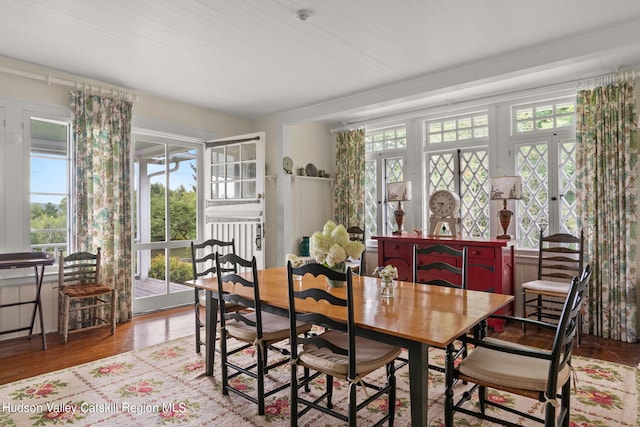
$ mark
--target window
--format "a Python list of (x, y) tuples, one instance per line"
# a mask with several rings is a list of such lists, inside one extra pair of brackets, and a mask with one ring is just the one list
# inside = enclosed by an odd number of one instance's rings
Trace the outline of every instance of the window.
[(550, 233), (562, 232), (578, 234), (576, 206), (575, 170), (575, 98), (570, 98), (512, 107), (512, 121), (515, 127), (514, 138), (516, 157), (516, 174), (522, 176), (523, 186), (523, 199), (519, 201), (517, 211), (518, 215), (517, 232), (520, 249), (537, 249), (540, 228)]
[[(424, 125), (427, 199), (434, 191), (445, 189), (457, 192), (460, 196), (461, 202), (460, 214), (462, 222), (462, 236), (489, 238), (489, 159), (488, 155), (489, 127), (488, 114), (484, 112), (475, 113), (426, 121)], [(430, 216), (428, 211), (423, 215)]]
[(67, 251), (68, 233), (68, 226), (69, 176), (69, 124), (45, 119), (31, 118), (30, 123), (31, 146), (30, 155), (30, 206), (31, 210), (30, 241), (32, 250), (54, 253), (61, 248)]
[[(372, 236), (380, 234), (389, 234), (395, 229), (395, 223), (393, 212), (396, 206), (386, 202), (386, 183), (404, 181), (405, 160), (407, 143), (407, 132), (405, 124), (395, 126), (381, 129), (367, 131), (365, 137), (365, 230), (366, 236)], [(385, 209), (379, 209), (383, 204)]]

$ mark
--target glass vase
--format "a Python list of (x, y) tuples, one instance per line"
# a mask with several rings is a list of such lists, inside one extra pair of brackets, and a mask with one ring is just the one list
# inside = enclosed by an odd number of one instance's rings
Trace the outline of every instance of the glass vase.
[(396, 282), (394, 280), (390, 279), (383, 279), (381, 283), (381, 297), (386, 298), (393, 298), (394, 294), (394, 290), (396, 286)]
[[(345, 286), (346, 282), (347, 281), (339, 280), (334, 280), (327, 278), (326, 279), (327, 283), (330, 288), (340, 288)], [(330, 268), (333, 270), (340, 272), (344, 274), (346, 271), (346, 264), (345, 262), (341, 262), (336, 264)]]

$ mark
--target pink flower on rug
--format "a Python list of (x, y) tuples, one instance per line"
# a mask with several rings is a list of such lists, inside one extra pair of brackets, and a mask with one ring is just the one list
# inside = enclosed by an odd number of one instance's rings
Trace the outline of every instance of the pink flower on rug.
[(160, 418), (158, 424), (166, 424), (170, 423), (174, 424), (176, 423), (181, 424), (188, 423), (190, 420), (198, 417), (197, 413), (196, 413), (199, 408), (199, 404), (196, 402), (192, 402), (188, 400), (184, 400), (179, 402), (175, 402), (168, 404), (163, 404), (163, 408), (158, 414)]
[(201, 370), (204, 366), (204, 362), (202, 361), (195, 361), (197, 362), (190, 363), (184, 366), (182, 370), (182, 372), (186, 374)]
[(133, 364), (127, 363), (114, 363), (114, 364), (103, 366), (97, 368), (91, 372), (94, 377), (101, 377), (109, 375), (119, 375), (128, 372), (133, 366)]
[(249, 387), (249, 384), (253, 382), (248, 379), (240, 378), (234, 378), (229, 381), (229, 385), (232, 387), (241, 391), (245, 391), (252, 390), (252, 387)]
[(579, 414), (571, 413), (571, 419), (569, 423), (569, 427), (601, 427), (603, 426), (602, 422), (592, 421), (583, 415)]
[(168, 347), (168, 348), (157, 351), (151, 354), (151, 358), (155, 360), (168, 359), (172, 359), (180, 356), (184, 353), (184, 349), (180, 347)]
[(276, 399), (273, 403), (265, 406), (265, 414), (271, 419), (279, 418), (283, 419), (289, 416), (289, 410), (290, 408), (288, 399)]
[(587, 366), (578, 367), (574, 370), (583, 372), (591, 378), (596, 379), (607, 380), (613, 382), (618, 382), (622, 381), (622, 375), (617, 371), (613, 369), (604, 368), (597, 365), (585, 365)]
[(11, 393), (10, 395), (14, 396), (14, 400), (35, 399), (45, 398), (51, 395), (57, 394), (59, 390), (67, 386), (67, 384), (58, 380), (55, 380), (29, 386)]
[(118, 391), (122, 397), (141, 396), (146, 396), (157, 391), (156, 388), (163, 384), (163, 381), (147, 380), (142, 380), (141, 382), (124, 385)]
[(610, 410), (615, 407), (622, 410), (622, 406), (620, 397), (614, 394), (610, 394), (590, 386), (588, 387), (579, 388), (576, 392), (577, 397), (580, 402), (590, 406), (599, 406)]
[(84, 403), (81, 401), (79, 402), (69, 402), (67, 408), (75, 408), (75, 413), (71, 409), (68, 411), (60, 411), (54, 410), (48, 411), (44, 411), (38, 414), (31, 416), (30, 419), (34, 421), (33, 425), (60, 424), (70, 424), (82, 419), (86, 418), (87, 414), (77, 409)]

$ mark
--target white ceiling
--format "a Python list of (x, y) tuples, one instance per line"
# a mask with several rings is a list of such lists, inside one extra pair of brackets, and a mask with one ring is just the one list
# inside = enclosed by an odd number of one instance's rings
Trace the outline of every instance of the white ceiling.
[[(282, 113), (292, 121), (314, 117), (321, 120), (354, 121), (421, 106), (457, 102), (483, 95), (576, 80), (640, 66), (640, 0), (631, 0), (301, 0), (0, 0), (0, 54), (127, 89), (140, 95), (149, 93), (249, 118)], [(312, 15), (304, 23), (296, 19), (297, 9), (309, 9)]]

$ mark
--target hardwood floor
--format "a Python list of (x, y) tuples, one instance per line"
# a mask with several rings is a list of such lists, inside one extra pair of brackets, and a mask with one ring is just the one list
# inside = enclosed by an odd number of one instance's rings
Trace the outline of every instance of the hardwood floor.
[[(130, 322), (119, 324), (114, 335), (110, 336), (108, 328), (102, 328), (71, 334), (67, 345), (63, 345), (58, 334), (51, 334), (47, 336), (48, 349), (43, 351), (39, 337), (0, 341), (0, 384), (6, 383), (87, 362), (170, 340), (195, 333), (192, 307), (183, 307), (160, 312), (137, 316)], [(640, 342), (631, 344), (583, 335), (581, 346), (573, 351), (575, 355), (590, 357), (637, 367), (640, 360)], [(529, 329), (526, 337), (522, 337), (519, 327), (508, 324), (500, 337), (527, 344), (542, 347), (549, 345), (553, 338), (551, 334), (545, 331)]]

